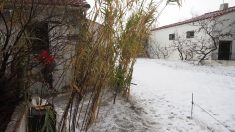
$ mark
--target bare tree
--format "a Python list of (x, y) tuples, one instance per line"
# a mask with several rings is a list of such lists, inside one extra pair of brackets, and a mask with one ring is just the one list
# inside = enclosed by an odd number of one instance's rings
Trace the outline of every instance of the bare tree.
[(214, 18), (204, 20), (195, 22), (196, 23), (193, 23), (194, 26), (198, 26), (200, 28), (195, 32), (198, 33), (204, 33), (204, 35), (200, 37), (196, 37), (196, 42), (191, 43), (196, 46), (195, 47), (193, 53), (194, 51), (197, 55), (198, 61), (200, 64), (203, 60), (208, 59), (212, 52), (218, 49), (219, 41), (225, 39), (232, 37), (232, 34), (235, 30), (235, 26), (234, 28), (235, 21), (233, 21), (229, 19), (223, 19), (221, 20)]
[(173, 42), (172, 47), (179, 52), (179, 57), (180, 55), (181, 60), (186, 60), (190, 61), (192, 60), (196, 60), (200, 63), (202, 63), (204, 59), (205, 60), (210, 58), (212, 53), (218, 49), (219, 41), (224, 39), (228, 39), (231, 38), (235, 30), (234, 23), (235, 25), (235, 21), (228, 19), (219, 20), (218, 18), (211, 18), (207, 19), (198, 21), (192, 23), (191, 26), (195, 26), (199, 28), (193, 31), (197, 34), (193, 37), (195, 38), (185, 38), (178, 34), (177, 33), (175, 39)]
[(153, 56), (158, 58), (159, 59), (163, 58), (161, 59), (167, 59), (169, 57), (169, 53), (170, 47), (162, 46), (159, 44), (155, 42), (154, 43), (148, 46), (149, 51), (152, 56), (153, 54)]
[(175, 35), (175, 40), (173, 40), (173, 42), (170, 47), (174, 49), (172, 50), (177, 50), (179, 54), (180, 59), (183, 61), (183, 60), (190, 61), (192, 60), (194, 55), (193, 50), (195, 46), (191, 43), (192, 42), (188, 40), (183, 38), (177, 33)]
[[(72, 8), (67, 8), (67, 3), (59, 3), (42, 1), (26, 0), (27, 1), (21, 0), (17, 1), (11, 0), (1, 0), (0, 19), (0, 94), (0, 112), (5, 114), (0, 117), (0, 131), (4, 131), (8, 122), (10, 121), (11, 115), (16, 105), (23, 99), (27, 102), (30, 93), (29, 90), (35, 82), (41, 81), (47, 88), (55, 88), (58, 83), (54, 83), (52, 74), (54, 62), (51, 64), (44, 64), (38, 60), (40, 53), (45, 49), (49, 55), (57, 59), (57, 67), (66, 63), (64, 57), (65, 47), (71, 39), (67, 35), (76, 29), (76, 24), (74, 24), (75, 20), (80, 19), (84, 19), (83, 8), (75, 9), (74, 13)], [(40, 69), (40, 72), (34, 74), (36, 69)], [(63, 4), (63, 6), (56, 6), (59, 4)], [(39, 74), (40, 79), (36, 79)], [(67, 14), (73, 12), (73, 15)], [(73, 30), (69, 30), (71, 26)]]

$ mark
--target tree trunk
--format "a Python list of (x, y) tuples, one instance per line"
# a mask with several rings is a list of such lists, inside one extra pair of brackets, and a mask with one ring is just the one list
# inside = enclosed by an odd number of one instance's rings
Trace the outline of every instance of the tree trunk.
[(16, 106), (17, 106), (21, 99), (20, 97), (21, 87), (23, 82), (21, 80), (23, 76), (23, 75), (22, 71), (18, 68), (15, 72), (16, 72), (16, 76), (10, 79), (9, 79), (3, 75), (1, 79), (0, 77), (0, 105), (1, 103), (0, 110), (1, 115), (0, 118), (0, 131), (3, 132), (4, 132), (8, 124), (11, 120), (11, 117), (14, 111)]
[(7, 82), (7, 80), (5, 79), (1, 79), (0, 82), (1, 89), (0, 90), (0, 105), (1, 103), (0, 110), (1, 115), (0, 118), (0, 131), (3, 132), (4, 132), (8, 124), (11, 120), (11, 116), (13, 113), (15, 108), (18, 104), (20, 100), (18, 95), (19, 95), (18, 91), (16, 87), (17, 87), (17, 83)]

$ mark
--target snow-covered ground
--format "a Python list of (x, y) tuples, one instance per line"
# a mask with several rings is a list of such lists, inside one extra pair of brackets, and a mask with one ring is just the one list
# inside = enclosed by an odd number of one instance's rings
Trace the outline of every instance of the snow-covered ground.
[[(126, 103), (123, 99), (119, 98), (116, 105), (112, 105), (111, 103), (107, 103), (101, 107), (99, 117), (95, 126), (93, 126), (89, 131), (116, 131), (120, 132), (131, 131), (146, 132), (144, 131), (155, 132), (204, 132), (212, 131), (219, 132), (224, 132), (235, 131), (235, 67), (211, 66), (198, 66), (177, 61), (171, 61), (148, 59), (138, 59), (134, 68), (133, 83), (138, 84), (132, 86), (130, 102)], [(199, 105), (219, 121), (217, 121), (197, 106), (195, 104), (193, 111), (193, 119), (190, 118), (191, 104), (192, 92), (194, 95), (194, 100), (197, 105)]]
[[(159, 123), (162, 131), (231, 131), (235, 131), (235, 69), (234, 67), (210, 66), (197, 66), (185, 63), (160, 60), (139, 59), (134, 69), (133, 82), (139, 84), (132, 87), (132, 94), (140, 104), (142, 104), (150, 117), (154, 118), (155, 121)], [(226, 128), (216, 121), (212, 117), (196, 106), (194, 107), (193, 114), (193, 119), (189, 119), (190, 116), (192, 92), (194, 95), (194, 102), (199, 105), (226, 126)]]
[[(211, 66), (201, 66), (189, 64), (178, 61), (172, 61), (149, 59), (138, 59), (135, 65), (134, 70), (133, 78), (132, 82), (136, 84), (131, 86), (131, 95), (128, 102), (123, 97), (118, 96), (116, 100), (116, 104), (113, 104), (111, 93), (108, 97), (103, 98), (96, 123), (89, 129), (89, 132), (212, 132), (235, 132), (235, 67)], [(58, 116), (58, 121), (63, 112), (68, 97), (66, 94), (56, 97), (55, 102), (55, 106)], [(192, 92), (194, 95), (194, 99), (195, 105), (193, 109), (193, 119), (190, 118)], [(14, 127), (15, 122), (13, 119), (8, 128)], [(19, 110), (15, 110), (19, 112), (15, 114), (20, 116)], [(19, 132), (24, 131), (21, 128)], [(203, 108), (204, 109), (199, 108), (198, 105)], [(80, 132), (78, 128), (76, 132)], [(207, 114), (204, 110), (208, 112)]]

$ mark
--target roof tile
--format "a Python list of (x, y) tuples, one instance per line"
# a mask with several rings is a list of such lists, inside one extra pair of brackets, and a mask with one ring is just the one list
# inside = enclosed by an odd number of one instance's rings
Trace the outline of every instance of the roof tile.
[(67, 5), (76, 6), (78, 7), (83, 6), (89, 4), (85, 1), (87, 0), (13, 0), (13, 2), (18, 2), (31, 3), (33, 2), (37, 4), (53, 5)]

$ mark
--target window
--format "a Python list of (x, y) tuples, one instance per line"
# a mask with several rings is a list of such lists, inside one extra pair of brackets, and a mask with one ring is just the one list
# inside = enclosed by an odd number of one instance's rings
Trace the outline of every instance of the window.
[(77, 41), (79, 38), (79, 34), (69, 34), (68, 36), (67, 34), (67, 39), (70, 40), (72, 40)]
[(169, 34), (169, 40), (175, 40), (175, 34)]
[(31, 27), (30, 32), (31, 37), (32, 49), (32, 53), (37, 54), (41, 52), (43, 50), (48, 50), (49, 48), (49, 42), (48, 27), (48, 23), (38, 23), (36, 24), (35, 24)]
[(186, 38), (194, 38), (194, 31), (187, 31), (186, 34)]

